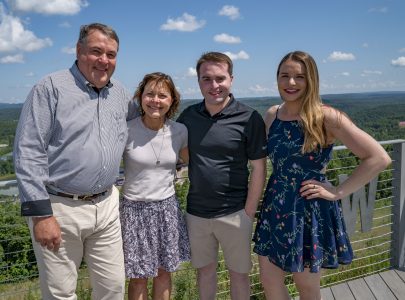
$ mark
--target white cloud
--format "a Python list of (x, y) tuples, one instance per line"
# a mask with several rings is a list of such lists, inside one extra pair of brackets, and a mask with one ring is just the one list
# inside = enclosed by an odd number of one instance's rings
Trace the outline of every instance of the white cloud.
[(372, 82), (368, 83), (366, 87), (369, 89), (380, 89), (378, 90), (385, 89), (391, 89), (401, 87), (403, 88), (404, 87), (404, 83), (402, 82), (398, 82), (390, 80), (388, 81), (380, 81)]
[(335, 84), (327, 82), (328, 81), (322, 80), (320, 82), (320, 88), (323, 94), (323, 91), (330, 90), (335, 90), (337, 87), (336, 88)]
[(402, 48), (398, 51), (401, 53), (405, 53), (405, 48)]
[(225, 33), (221, 33), (214, 36), (214, 41), (218, 42), (219, 43), (223, 43), (234, 44), (241, 43), (241, 41), (240, 37), (234, 36), (229, 35)]
[(165, 24), (161, 25), (160, 29), (163, 30), (174, 30), (186, 32), (191, 32), (203, 27), (207, 21), (203, 20), (197, 20), (196, 17), (185, 12), (182, 16), (175, 19), (168, 18)]
[(367, 11), (370, 12), (385, 13), (389, 12), (388, 11), (388, 8), (386, 7), (381, 7), (379, 8), (371, 8)]
[(405, 67), (405, 57), (403, 56), (399, 57), (397, 59), (391, 60), (391, 64), (394, 66)]
[(63, 22), (58, 25), (58, 26), (62, 28), (71, 28), (71, 24), (68, 22)]
[(35, 73), (31, 71), (31, 72), (26, 73), (25, 76), (30, 77), (36, 76), (35, 75)]
[(226, 54), (228, 56), (233, 60), (240, 60), (238, 59), (246, 60), (250, 58), (250, 56), (243, 50), (238, 53), (224, 52), (224, 54)]
[(69, 54), (76, 54), (76, 48), (74, 47), (63, 47), (61, 50), (62, 53)]
[(350, 76), (350, 73), (348, 72), (342, 72), (341, 75), (344, 76)]
[(368, 43), (364, 43), (363, 42), (362, 47), (367, 48), (369, 47)]
[(346, 61), (355, 60), (355, 56), (351, 53), (344, 53), (340, 51), (335, 51), (331, 53), (328, 58), (329, 61)]
[(195, 77), (197, 76), (197, 72), (195, 68), (191, 67), (189, 67), (186, 74), (187, 77)]
[(191, 97), (189, 96), (198, 97), (201, 95), (200, 89), (196, 88), (193, 88), (189, 87), (183, 90), (181, 90), (181, 92), (182, 96), (186, 96)]
[(16, 10), (26, 12), (33, 12), (48, 15), (74, 15), (80, 12), (81, 9), (89, 5), (86, 0), (10, 0), (12, 7)]
[(41, 39), (36, 37), (33, 32), (25, 29), (20, 19), (11, 15), (7, 15), (4, 10), (2, 3), (0, 3), (0, 21), (1, 19), (0, 28), (0, 52), (24, 51), (28, 52), (32, 51), (36, 51), (48, 46), (52, 46), (52, 42), (50, 38)]
[(372, 75), (380, 75), (383, 73), (380, 71), (364, 70), (361, 74), (362, 77), (364, 77)]
[(239, 8), (231, 5), (226, 5), (222, 7), (218, 14), (222, 16), (226, 16), (230, 18), (231, 20), (235, 20), (241, 17), (240, 16)]
[(362, 85), (350, 83), (346, 84), (344, 84), (343, 87), (348, 90), (356, 89), (360, 89), (362, 86)]
[(249, 89), (251, 92), (258, 93), (265, 93), (270, 91), (270, 89), (265, 87), (263, 87), (258, 84), (255, 85), (251, 87), (249, 87)]
[(0, 61), (1, 64), (9, 64), (20, 63), (24, 63), (24, 58), (22, 54), (18, 54), (14, 55), (9, 55), (1, 58)]

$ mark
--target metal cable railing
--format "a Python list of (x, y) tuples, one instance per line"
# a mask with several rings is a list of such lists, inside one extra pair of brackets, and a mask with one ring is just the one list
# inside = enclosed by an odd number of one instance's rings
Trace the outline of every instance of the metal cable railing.
[[(355, 257), (351, 265), (341, 267), (337, 270), (326, 270), (323, 274), (321, 284), (325, 287), (384, 271), (392, 267), (393, 251), (393, 236), (395, 228), (395, 218), (394, 191), (399, 188), (394, 186), (396, 166), (395, 161), (390, 167), (380, 173), (377, 185), (371, 228), (369, 232), (362, 232), (360, 222), (360, 211), (357, 212), (357, 221), (351, 241)], [(40, 299), (38, 272), (27, 226), (24, 218), (19, 216), (19, 204), (15, 197), (0, 197), (0, 299)], [(198, 291), (196, 287), (196, 272), (189, 263), (184, 263), (178, 271), (173, 274), (173, 299), (198, 299)], [(358, 160), (343, 147), (339, 146), (334, 148), (334, 156), (326, 173), (329, 180), (336, 185), (340, 173), (350, 174)], [(229, 279), (221, 252), (218, 266), (218, 299), (230, 299)], [(252, 254), (253, 268), (249, 275), (251, 282), (251, 299), (264, 299), (264, 294), (260, 281), (259, 268), (256, 255)], [(90, 299), (91, 290), (87, 271), (84, 264), (79, 273), (79, 277), (77, 291), (79, 299)], [(292, 297), (298, 294), (290, 274), (284, 279)], [(177, 180), (183, 184), (188, 184), (184, 173)], [(381, 142), (385, 146), (391, 148), (393, 143)]]

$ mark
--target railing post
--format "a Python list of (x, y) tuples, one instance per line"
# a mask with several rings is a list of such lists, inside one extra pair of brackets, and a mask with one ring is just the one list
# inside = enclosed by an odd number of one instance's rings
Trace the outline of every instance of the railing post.
[(405, 142), (393, 144), (393, 152), (392, 156), (393, 162), (393, 179), (392, 183), (393, 187), (393, 223), (392, 227), (393, 235), (393, 259), (392, 266), (398, 269), (405, 271)]

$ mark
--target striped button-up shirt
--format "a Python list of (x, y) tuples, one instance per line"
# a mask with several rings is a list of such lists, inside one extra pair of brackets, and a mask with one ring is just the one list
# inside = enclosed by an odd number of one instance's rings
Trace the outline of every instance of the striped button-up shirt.
[(83, 195), (100, 193), (110, 188), (117, 178), (123, 150), (126, 143), (127, 135), (126, 119), (133, 118), (136, 114), (136, 105), (128, 92), (119, 82), (112, 80), (103, 88), (98, 91), (85, 79), (75, 63), (70, 69), (54, 73), (46, 77), (33, 87), (23, 107), (16, 133), (14, 149), (14, 163), (22, 206), (21, 211), (23, 216), (35, 216), (52, 215), (52, 210), (46, 186), (65, 193)]

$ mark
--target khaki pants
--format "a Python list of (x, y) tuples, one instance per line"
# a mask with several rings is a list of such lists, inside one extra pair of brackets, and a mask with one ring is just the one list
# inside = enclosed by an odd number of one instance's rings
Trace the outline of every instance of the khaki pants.
[(78, 270), (83, 258), (85, 261), (89, 272), (92, 289), (92, 299), (120, 300), (124, 298), (125, 290), (125, 278), (121, 231), (119, 216), (119, 192), (114, 186), (107, 195), (99, 197), (91, 201), (83, 201), (50, 195), (54, 215), (61, 228), (62, 234), (62, 241), (60, 249), (56, 253), (43, 247), (34, 240), (32, 232), (32, 219), (28, 218), (35, 254), (39, 269), (41, 290), (43, 299), (78, 299), (75, 293), (78, 276)]
[(253, 221), (246, 213), (244, 209), (231, 214), (221, 217), (209, 219), (199, 217), (187, 213), (186, 218), (191, 248), (191, 261), (194, 268), (201, 268), (214, 262), (218, 262), (218, 252), (220, 244), (223, 252), (225, 263), (228, 269), (238, 273), (249, 273), (252, 267), (251, 256), (251, 244)]

